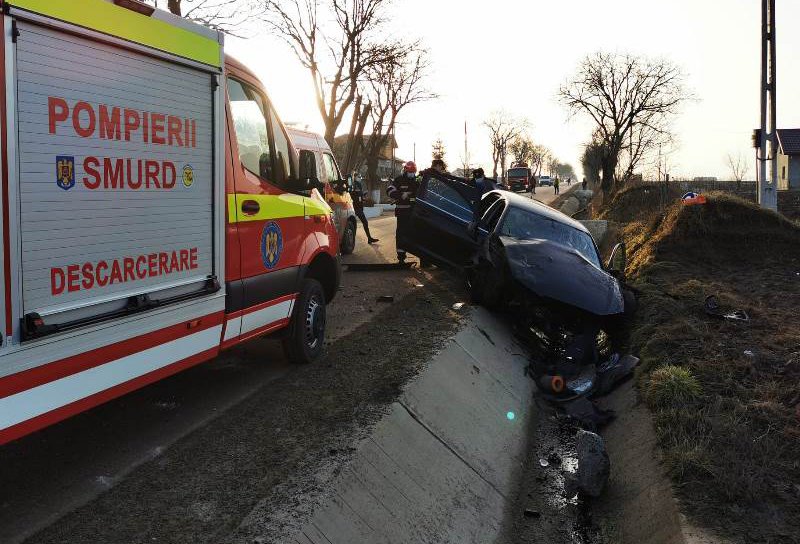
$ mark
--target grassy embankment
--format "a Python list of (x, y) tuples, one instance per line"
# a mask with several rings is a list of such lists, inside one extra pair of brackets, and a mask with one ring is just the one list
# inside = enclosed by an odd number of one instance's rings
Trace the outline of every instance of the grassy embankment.
[[(641, 394), (651, 408), (668, 470), (675, 483), (684, 511), (696, 522), (747, 542), (800, 542), (800, 226), (739, 198), (711, 193), (705, 206), (681, 206), (676, 193), (669, 194), (668, 205), (662, 211), (656, 189), (637, 187), (619, 193), (598, 215), (615, 223), (611, 233), (628, 244), (628, 280), (640, 293), (640, 308), (631, 331), (631, 348), (644, 361), (638, 376)], [(705, 296), (716, 295), (723, 308), (744, 308), (752, 319), (748, 322), (732, 322), (708, 317), (702, 309)]]

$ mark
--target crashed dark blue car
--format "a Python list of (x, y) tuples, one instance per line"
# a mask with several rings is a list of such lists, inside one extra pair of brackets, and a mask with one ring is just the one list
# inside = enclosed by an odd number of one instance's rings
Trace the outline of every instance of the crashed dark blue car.
[(624, 266), (624, 246), (617, 247), (609, 263), (604, 267), (597, 247), (589, 231), (580, 223), (538, 201), (507, 191), (492, 191), (482, 196), (474, 186), (462, 178), (425, 172), (409, 228), (402, 238), (407, 250), (419, 256), (422, 261), (460, 268), (466, 271), (473, 299), (491, 308), (508, 308), (531, 320), (550, 337), (559, 337), (563, 331), (591, 336), (601, 329), (611, 334), (623, 316), (631, 311), (636, 300), (621, 282)]

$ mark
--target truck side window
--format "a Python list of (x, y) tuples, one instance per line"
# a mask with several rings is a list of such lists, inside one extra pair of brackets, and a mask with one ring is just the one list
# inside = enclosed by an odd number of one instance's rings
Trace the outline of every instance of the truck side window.
[(323, 153), (323, 162), (326, 175), (327, 179), (330, 183), (334, 183), (340, 180), (342, 180), (335, 162), (331, 154), (329, 153)]
[(288, 139), (274, 110), (270, 107), (270, 116), (272, 127), (272, 132), (274, 140), (276, 157), (275, 158), (275, 172), (271, 180), (278, 185), (284, 187), (292, 173), (291, 166), (291, 162)]
[(263, 99), (259, 93), (249, 86), (229, 77), (228, 82), (228, 90), (231, 111), (233, 118), (240, 159), (243, 166), (252, 173), (272, 182), (272, 165), (267, 124)]

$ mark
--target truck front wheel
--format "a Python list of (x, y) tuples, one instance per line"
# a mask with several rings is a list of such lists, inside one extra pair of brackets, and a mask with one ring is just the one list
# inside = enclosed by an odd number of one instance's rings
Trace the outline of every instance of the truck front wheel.
[(288, 359), (292, 362), (302, 364), (310, 363), (317, 359), (323, 351), (325, 336), (326, 309), (324, 292), (320, 283), (314, 279), (304, 279), (301, 291), (296, 301), (287, 333), (283, 340), (283, 349)]

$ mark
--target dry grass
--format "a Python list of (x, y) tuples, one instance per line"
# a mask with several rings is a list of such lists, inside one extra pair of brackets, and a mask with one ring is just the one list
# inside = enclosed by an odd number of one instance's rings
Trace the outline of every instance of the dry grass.
[[(702, 523), (750, 542), (800, 542), (800, 347), (800, 227), (737, 197), (711, 193), (707, 206), (689, 207), (676, 203), (663, 209), (653, 190), (639, 187), (619, 193), (601, 215), (620, 224), (619, 232), (630, 248), (628, 273), (632, 285), (640, 291), (640, 309), (629, 341), (643, 361), (640, 384), (651, 407), (667, 464), (690, 516)], [(743, 308), (752, 316), (749, 323), (731, 322), (711, 318), (702, 311), (705, 296), (715, 294), (724, 307)]]

